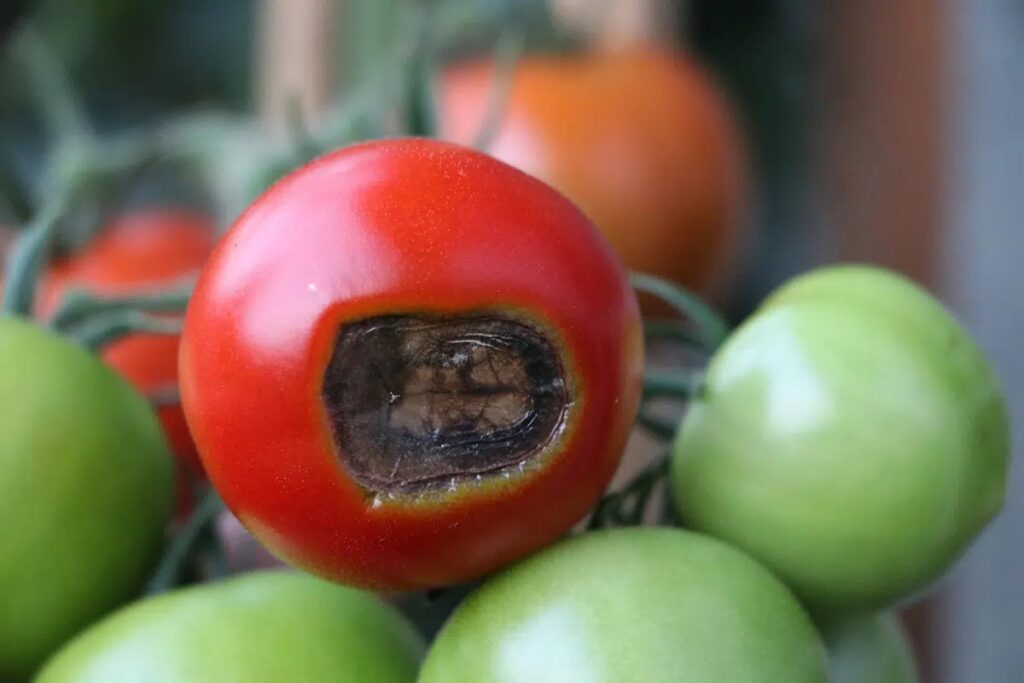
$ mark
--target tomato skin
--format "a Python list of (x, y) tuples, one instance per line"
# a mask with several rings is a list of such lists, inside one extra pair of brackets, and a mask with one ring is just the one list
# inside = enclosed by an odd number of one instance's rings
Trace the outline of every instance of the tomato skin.
[[(603, 232), (629, 268), (676, 281), (708, 296), (720, 292), (736, 257), (747, 192), (742, 145), (736, 123), (722, 93), (698, 65), (684, 55), (647, 48), (576, 55), (523, 58), (514, 71), (502, 124), (489, 152), (548, 183), (575, 201)], [(494, 86), (495, 68), (491, 62), (465, 64), (448, 70), (441, 82), (442, 130), (446, 138), (468, 145), (482, 126)]]
[(824, 649), (811, 621), (792, 594), (776, 578), (750, 558), (718, 541), (685, 531), (661, 528), (635, 528), (587, 533), (544, 550), (490, 579), (459, 606), (430, 648), (418, 683), (438, 683), (457, 680), (478, 683), (541, 683), (563, 681), (578, 683), (704, 683), (710, 681), (745, 681), (749, 683), (826, 683)]
[[(215, 228), (210, 219), (202, 215), (181, 209), (157, 209), (125, 212), (109, 225), (90, 243), (72, 257), (53, 263), (44, 280), (41, 314), (45, 316), (53, 312), (69, 288), (82, 288), (101, 295), (120, 295), (169, 287), (188, 278), (196, 276), (212, 250), (215, 240)], [(179, 340), (178, 336), (139, 334), (120, 340), (103, 350), (102, 357), (144, 394), (175, 387), (177, 383), (177, 361)], [(157, 412), (175, 453), (193, 476), (201, 473), (201, 465), (181, 409), (177, 406), (161, 406)]]
[[(519, 171), (471, 150), (436, 141), (408, 139), (365, 143), (328, 155), (286, 178), (255, 203), (222, 240), (201, 277), (187, 312), (181, 355), (182, 394), (189, 423), (212, 482), (241, 521), (278, 555), (312, 572), (356, 585), (399, 590), (451, 584), (480, 576), (553, 541), (586, 514), (601, 495), (618, 463), (638, 402), (642, 360), (639, 314), (625, 273), (587, 220), (557, 193)], [(372, 500), (341, 468), (319, 393), (338, 327), (349, 321), (398, 312), (456, 313), (494, 308), (535, 314), (557, 331), (579, 390), (561, 451), (538, 470), (415, 498)]]
[(998, 383), (980, 350), (947, 311), (920, 288), (896, 275), (872, 268), (850, 266), (823, 268), (783, 285), (723, 346), (709, 364), (705, 390), (684, 419), (675, 447), (672, 471), (675, 502), (687, 524), (740, 546), (784, 578), (804, 600), (822, 612), (878, 610), (921, 590), (944, 573), (1003, 505), (1009, 451), (1007, 414)]
[(306, 681), (363, 681), (375, 683), (413, 683), (424, 648), (421, 637), (401, 615), (373, 596), (297, 574), (278, 572), (259, 572), (173, 592), (130, 605), (83, 633), (53, 658), (36, 679), (36, 683), (109, 683), (113, 681), (144, 681), (152, 683), (196, 683)]
[(0, 473), (0, 528), (4, 529), (0, 559), (0, 680), (27, 678), (44, 658), (81, 628), (132, 597), (148, 573), (160, 547), (171, 510), (173, 483), (171, 455), (149, 406), (126, 382), (88, 353), (30, 324), (13, 318), (0, 318)]
[(908, 639), (898, 619), (893, 614), (883, 614), (850, 618), (829, 624), (824, 629), (825, 639), (829, 654), (830, 671), (832, 683), (918, 683), (918, 675)]

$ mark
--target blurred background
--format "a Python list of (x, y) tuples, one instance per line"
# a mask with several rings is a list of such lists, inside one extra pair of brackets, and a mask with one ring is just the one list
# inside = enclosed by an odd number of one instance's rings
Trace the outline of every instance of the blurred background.
[[(252, 197), (288, 169), (317, 153), (350, 141), (434, 127), (445, 137), (482, 146), (554, 184), (579, 202), (635, 267), (659, 271), (711, 297), (736, 321), (785, 278), (821, 263), (852, 260), (887, 265), (927, 285), (955, 310), (993, 360), (1009, 395), (1013, 424), (1024, 425), (1024, 298), (1019, 280), (1024, 251), (1024, 51), (1024, 5), (1018, 0), (892, 0), (888, 3), (794, 0), (439, 0), (405, 4), (397, 0), (78, 0), (5, 0), (0, 7), (0, 225), (21, 224), (50, 186), (62, 122), (82, 113), (97, 137), (135, 148), (159, 138), (188, 151), (189, 173), (170, 173), (158, 165), (130, 166), (132, 178), (116, 201), (125, 205), (178, 202), (211, 213), (223, 228)], [(933, 597), (907, 614), (927, 682), (941, 683), (1024, 681), (1024, 600), (1017, 583), (1024, 575), (1024, 474), (1016, 467), (1007, 509)], [(645, 102), (644, 134), (616, 136), (616, 120)], [(640, 182), (634, 152), (617, 144), (646, 146), (657, 174)], [(426, 31), (432, 73), (406, 73)], [(683, 236), (664, 237), (661, 210), (691, 222)], [(604, 182), (625, 188), (620, 204), (587, 195)], [(418, 107), (409, 84), (426, 84), (437, 111)], [(675, 145), (695, 151), (689, 161), (668, 157)], [(609, 144), (597, 149), (585, 141), (588, 130)], [(683, 67), (666, 57), (667, 49), (683, 51)], [(669, 261), (660, 239), (674, 239)], [(681, 94), (661, 96), (662, 88), (682, 88)], [(392, 121), (395, 102), (405, 118)]]

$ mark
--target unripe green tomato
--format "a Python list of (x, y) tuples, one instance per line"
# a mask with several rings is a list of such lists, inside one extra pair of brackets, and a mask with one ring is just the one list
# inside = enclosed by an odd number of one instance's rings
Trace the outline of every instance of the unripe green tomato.
[(713, 539), (676, 529), (634, 528), (588, 533), (553, 546), (495, 576), (464, 601), (444, 627), (429, 651), (418, 683), (568, 683), (698, 683), (737, 681), (748, 683), (824, 683), (827, 679), (823, 646), (807, 614), (781, 582), (749, 557)]
[(874, 616), (856, 617), (829, 624), (823, 630), (828, 651), (831, 683), (917, 683), (918, 677), (912, 653), (904, 631), (897, 618), (889, 612)]
[(91, 622), (131, 598), (153, 566), (171, 511), (174, 485), (170, 452), (155, 416), (143, 398), (95, 356), (52, 334), (15, 318), (0, 318), (0, 530), (0, 681), (25, 679), (56, 648)]
[(684, 419), (674, 448), (672, 474), (674, 499), (685, 524), (738, 546), (766, 564), (817, 611), (880, 609), (920, 591), (944, 573), (1003, 505), (1008, 458), (1008, 422), (1001, 390), (982, 353), (947, 311), (923, 290), (899, 276), (872, 268), (847, 266), (820, 269), (783, 286), (727, 341), (710, 362), (704, 390)]
[(248, 574), (214, 583), (183, 589), (129, 605), (77, 637), (48, 662), (34, 683), (268, 683), (297, 682), (408, 683), (414, 682), (424, 646), (420, 636), (396, 610), (367, 593), (300, 574), (274, 571)]

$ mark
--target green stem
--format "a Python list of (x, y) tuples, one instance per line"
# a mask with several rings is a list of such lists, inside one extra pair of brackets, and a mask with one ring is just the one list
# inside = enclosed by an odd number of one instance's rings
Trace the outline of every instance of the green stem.
[(665, 477), (668, 471), (668, 453), (663, 453), (639, 473), (619, 491), (607, 494), (597, 505), (588, 525), (588, 529), (596, 529), (611, 525), (636, 525), (641, 523), (655, 488)]
[(678, 322), (670, 320), (644, 320), (644, 338), (651, 340), (675, 342), (689, 349), (701, 352), (705, 351), (703, 343), (699, 336)]
[(646, 412), (642, 406), (636, 417), (636, 423), (648, 431), (657, 438), (668, 440), (674, 439), (678, 426), (678, 422), (656, 417)]
[(641, 523), (654, 490), (658, 482), (662, 480), (667, 471), (667, 459), (661, 458), (660, 460), (640, 473), (618, 497), (618, 504), (614, 511), (614, 522), (624, 525), (637, 525)]
[(152, 313), (179, 313), (186, 307), (194, 287), (193, 282), (168, 291), (135, 294), (122, 296), (100, 296), (81, 289), (72, 289), (63, 298), (58, 308), (48, 322), (49, 326), (57, 330), (69, 330), (95, 316), (126, 311), (142, 311)]
[(129, 335), (140, 334), (179, 335), (182, 329), (180, 320), (154, 317), (136, 310), (117, 310), (90, 318), (80, 325), (67, 330), (68, 336), (77, 343), (91, 350), (98, 350)]
[(208, 530), (212, 529), (217, 516), (225, 508), (215, 489), (211, 486), (203, 494), (194, 510), (184, 525), (168, 546), (146, 588), (146, 595), (155, 595), (165, 592), (175, 586), (188, 563), (193, 557)]
[(417, 5), (410, 6), (415, 10), (414, 21), (416, 28), (415, 46), (408, 65), (408, 97), (406, 121), (407, 134), (420, 137), (437, 137), (439, 128), (439, 120), (435, 79), (437, 67), (430, 14), (425, 7)]
[(7, 164), (1, 164), (0, 169), (0, 210), (5, 211), (3, 218), (14, 223), (20, 223), (30, 220), (32, 211), (30, 194), (22, 181)]
[(58, 223), (64, 216), (69, 200), (67, 193), (60, 193), (45, 205), (33, 221), (21, 234), (16, 241), (6, 263), (7, 278), (3, 298), (2, 312), (6, 314), (27, 317), (31, 317), (34, 307), (38, 280), (50, 248)]
[(718, 348), (728, 335), (730, 326), (722, 318), (697, 296), (682, 288), (666, 280), (642, 273), (634, 272), (631, 276), (632, 285), (638, 291), (653, 295), (663, 300), (695, 324), (698, 331), (699, 338), (708, 352), (712, 352)]
[(84, 110), (69, 81), (66, 70), (55, 58), (33, 27), (25, 26), (13, 42), (14, 51), (29, 73), (33, 91), (38, 99), (40, 107), (49, 124), (55, 148), (79, 145), (91, 140), (91, 132)]
[(688, 400), (698, 395), (703, 387), (703, 371), (692, 370), (685, 372), (678, 372), (669, 374), (663, 373), (644, 373), (642, 393), (644, 398), (661, 397), (674, 397)]
[(291, 97), (288, 102), (286, 122), (294, 165), (300, 165), (309, 161), (318, 155), (320, 151), (310, 131), (307, 119), (300, 100), (296, 97)]
[(496, 47), (494, 60), (495, 66), (494, 76), (482, 123), (473, 143), (474, 148), (485, 152), (489, 150), (497, 135), (504, 117), (515, 73), (515, 69), (524, 51), (526, 34), (524, 27), (518, 24), (502, 32)]
[(211, 524), (207, 526), (203, 535), (203, 555), (208, 573), (208, 579), (219, 579), (226, 576), (231, 572), (224, 546), (220, 539), (215, 526)]

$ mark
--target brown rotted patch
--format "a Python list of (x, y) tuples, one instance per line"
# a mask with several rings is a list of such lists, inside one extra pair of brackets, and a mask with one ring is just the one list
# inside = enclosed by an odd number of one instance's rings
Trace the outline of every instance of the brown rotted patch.
[(418, 315), (379, 316), (342, 326), (324, 378), (322, 393), (340, 458), (350, 475), (367, 490), (385, 494), (415, 493), (449, 486), (453, 479), (491, 476), (522, 465), (544, 450), (562, 429), (570, 399), (557, 350), (544, 335), (523, 323), (494, 315), (439, 317)]

